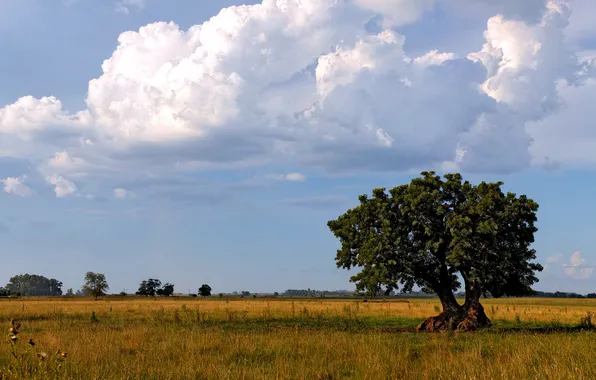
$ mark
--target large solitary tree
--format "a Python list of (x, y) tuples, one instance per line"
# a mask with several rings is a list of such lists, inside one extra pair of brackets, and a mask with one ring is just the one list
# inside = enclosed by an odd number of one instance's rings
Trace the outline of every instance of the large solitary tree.
[[(328, 227), (340, 241), (341, 246), (336, 255), (336, 266), (347, 269), (360, 268), (359, 272), (351, 277), (358, 290), (376, 294), (381, 291), (388, 293), (399, 288), (405, 293), (417, 286), (438, 296), (442, 305), (442, 311), (438, 316), (428, 318), (417, 328), (421, 331), (456, 329), (468, 331), (490, 326), (491, 322), (484, 311), (479, 298), (489, 294), (495, 297), (525, 295), (532, 292), (530, 286), (538, 281), (534, 272), (542, 270), (542, 265), (532, 262), (536, 257), (530, 246), (534, 241), (536, 215), (538, 204), (524, 195), (501, 191), (502, 182), (473, 184), (463, 180), (461, 174), (447, 174), (442, 178), (431, 171), (422, 173), (409, 184), (398, 186), (387, 192), (384, 188), (374, 189), (371, 197), (364, 195), (359, 196), (360, 204), (334, 220), (328, 222)], [(465, 292), (465, 302), (459, 305), (453, 293), (463, 285)]]
[(82, 287), (84, 294), (93, 296), (97, 300), (99, 296), (105, 295), (105, 293), (109, 288), (105, 275), (101, 273), (87, 272), (85, 276), (84, 284)]

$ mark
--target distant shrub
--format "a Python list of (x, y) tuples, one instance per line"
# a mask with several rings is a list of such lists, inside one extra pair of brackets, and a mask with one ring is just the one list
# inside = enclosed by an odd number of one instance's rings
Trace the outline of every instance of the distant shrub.
[(99, 321), (96, 315), (95, 311), (92, 311), (90, 318), (90, 320), (92, 323), (96, 323), (99, 322)]
[(595, 326), (593, 326), (592, 318), (594, 314), (595, 313), (589, 312), (587, 312), (586, 316), (581, 318), (579, 326), (582, 328), (591, 329)]

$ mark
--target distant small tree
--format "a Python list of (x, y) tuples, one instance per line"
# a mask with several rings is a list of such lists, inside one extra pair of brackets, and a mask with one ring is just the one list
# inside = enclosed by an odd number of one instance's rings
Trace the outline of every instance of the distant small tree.
[(249, 296), (250, 296), (250, 292), (248, 291), (242, 291), (241, 294), (242, 297)]
[(168, 297), (173, 295), (174, 291), (174, 285), (170, 283), (165, 283), (161, 288), (157, 289), (157, 295), (161, 296), (165, 296)]
[(203, 284), (198, 290), (199, 295), (203, 296), (201, 297), (206, 297), (211, 296), (211, 293), (212, 289), (209, 285), (205, 284)]
[(274, 292), (274, 297), (278, 297), (279, 295), (279, 293), (278, 292)]
[(161, 286), (161, 281), (157, 279), (148, 279), (150, 280), (142, 281), (137, 292), (136, 293), (137, 295), (146, 296), (151, 296), (151, 297), (155, 296), (158, 292), (158, 291)]
[(148, 296), (147, 281), (145, 280), (143, 280), (139, 286), (138, 290), (136, 291), (136, 295), (144, 296)]
[(2, 287), (0, 287), (0, 297), (6, 297), (10, 295), (9, 291)]
[(101, 273), (87, 272), (85, 276), (85, 282), (82, 288), (84, 293), (92, 296), (97, 300), (99, 296), (105, 295), (105, 293), (109, 288), (105, 275)]
[(72, 288), (71, 288), (67, 289), (67, 290), (65, 295), (70, 297), (75, 295), (74, 294), (74, 293)]
[(586, 297), (587, 298), (596, 298), (596, 293), (588, 293)]
[(125, 291), (121, 291), (119, 294), (119, 296), (127, 296), (127, 293)]

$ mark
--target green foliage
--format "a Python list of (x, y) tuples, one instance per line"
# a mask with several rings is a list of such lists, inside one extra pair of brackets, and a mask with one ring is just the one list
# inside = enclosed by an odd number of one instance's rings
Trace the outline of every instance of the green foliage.
[(157, 279), (148, 279), (150, 280), (142, 281), (137, 292), (136, 293), (137, 295), (148, 296), (152, 296), (152, 297), (156, 295), (158, 290), (161, 286), (161, 281)]
[(82, 288), (84, 294), (92, 296), (96, 299), (101, 296), (109, 289), (109, 286), (106, 279), (105, 274), (91, 272), (87, 272), (85, 276), (85, 282)]
[(199, 295), (200, 295), (203, 297), (211, 296), (211, 293), (212, 289), (209, 285), (205, 284), (203, 284), (198, 290)]
[(58, 296), (62, 295), (62, 289), (63, 283), (55, 279), (50, 279), (40, 275), (32, 274), (22, 274), (11, 277), (4, 289), (4, 293), (9, 293), (5, 295), (24, 296)]
[(165, 283), (161, 288), (157, 289), (157, 294), (161, 296), (165, 296), (168, 297), (173, 295), (174, 291), (174, 285), (170, 283)]
[(174, 285), (170, 283), (167, 283), (162, 286), (161, 280), (156, 279), (147, 279), (149, 280), (142, 281), (136, 293), (137, 295), (146, 296), (169, 296), (173, 295), (174, 291)]
[(543, 270), (540, 265), (530, 262), (535, 259), (535, 251), (529, 248), (534, 239), (537, 203), (523, 195), (501, 192), (501, 182), (472, 185), (459, 174), (447, 174), (442, 178), (433, 172), (422, 172), (420, 177), (413, 179), (410, 184), (395, 187), (387, 193), (384, 188), (373, 189), (372, 196), (362, 195), (358, 198), (361, 204), (328, 223), (328, 227), (340, 241), (341, 246), (336, 255), (336, 266), (347, 269), (359, 268), (360, 272), (351, 277), (358, 290), (374, 294), (400, 289), (406, 293), (417, 285), (424, 291), (432, 291), (442, 299), (453, 299), (453, 291), (461, 286), (459, 278), (463, 279), (467, 295), (473, 295), (477, 300), (481, 294), (491, 293), (494, 297), (525, 295), (531, 291), (530, 286), (538, 280), (533, 273)]
[(594, 313), (592, 312), (587, 312), (585, 317), (580, 318), (580, 322), (579, 327), (587, 329), (592, 329), (594, 326), (592, 320)]
[(92, 311), (90, 318), (90, 321), (93, 323), (98, 323), (99, 321), (96, 315), (95, 311)]

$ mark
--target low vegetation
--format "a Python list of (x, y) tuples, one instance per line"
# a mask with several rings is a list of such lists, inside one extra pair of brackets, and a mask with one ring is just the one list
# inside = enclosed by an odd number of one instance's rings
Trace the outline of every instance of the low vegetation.
[[(596, 334), (592, 329), (591, 311), (596, 310), (596, 299), (486, 299), (483, 303), (494, 326), (481, 332), (429, 334), (414, 332), (418, 324), (441, 307), (440, 301), (431, 299), (351, 300), (280, 298), (265, 299), (166, 297), (159, 298), (107, 296), (98, 301), (83, 297), (8, 299), (0, 300), (0, 321), (5, 321), (6, 341), (0, 347), (0, 379), (48, 378), (121, 379), (264, 379), (382, 379), (393, 378), (426, 379), (496, 378), (587, 379), (596, 378), (596, 362), (593, 355)], [(20, 323), (16, 341), (11, 340), (13, 323)]]

